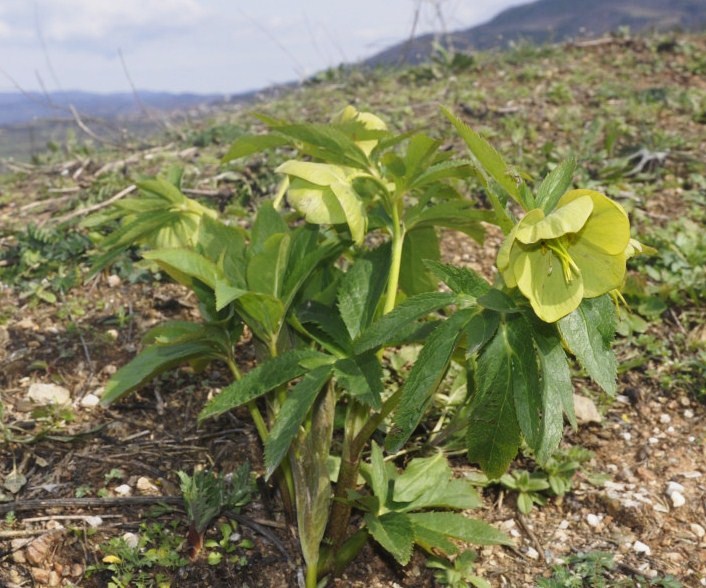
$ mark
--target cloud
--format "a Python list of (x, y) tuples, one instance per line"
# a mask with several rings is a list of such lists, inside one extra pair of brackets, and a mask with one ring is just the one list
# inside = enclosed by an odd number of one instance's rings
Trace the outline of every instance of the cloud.
[(62, 42), (100, 40), (129, 30), (131, 36), (187, 27), (202, 19), (206, 15), (206, 11), (197, 0), (37, 0), (38, 17), (44, 34), (49, 41)]
[(0, 39), (4, 39), (12, 37), (11, 36), (11, 29), (9, 25), (5, 22), (1, 20), (0, 21)]

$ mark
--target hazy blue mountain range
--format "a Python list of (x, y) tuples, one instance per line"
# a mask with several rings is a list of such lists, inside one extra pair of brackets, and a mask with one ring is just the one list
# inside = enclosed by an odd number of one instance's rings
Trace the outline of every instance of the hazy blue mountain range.
[[(451, 33), (448, 37), (454, 50), (486, 49), (505, 46), (512, 41), (527, 40), (537, 43), (560, 42), (578, 38), (597, 37), (624, 27), (629, 27), (631, 34), (651, 30), (702, 30), (706, 28), (706, 0), (539, 0), (533, 3), (507, 9), (487, 23), (467, 29)], [(366, 60), (365, 65), (382, 65), (417, 64), (428, 60), (432, 53), (434, 40), (439, 35), (427, 34), (391, 47)]]
[(71, 119), (72, 115), (69, 105), (73, 106), (81, 116), (113, 120), (126, 117), (145, 115), (144, 110), (165, 112), (184, 111), (204, 105), (219, 103), (231, 99), (245, 100), (251, 93), (243, 94), (233, 98), (219, 95), (179, 94), (164, 92), (139, 92), (137, 97), (132, 93), (114, 93), (104, 94), (75, 91), (53, 92), (48, 95), (36, 92), (18, 93), (0, 93), (0, 126), (25, 123), (37, 119)]

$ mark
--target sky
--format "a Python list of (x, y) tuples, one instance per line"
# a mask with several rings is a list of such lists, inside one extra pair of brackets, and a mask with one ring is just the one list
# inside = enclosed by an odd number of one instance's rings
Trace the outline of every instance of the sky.
[(130, 92), (133, 85), (140, 90), (228, 94), (260, 89), (275, 83), (301, 80), (327, 68), (363, 59), (409, 37), (413, 29), (418, 33), (459, 30), (485, 22), (508, 7), (526, 3), (530, 0), (85, 0), (0, 0), (0, 92), (17, 90), (30, 91), (80, 90), (98, 92)]

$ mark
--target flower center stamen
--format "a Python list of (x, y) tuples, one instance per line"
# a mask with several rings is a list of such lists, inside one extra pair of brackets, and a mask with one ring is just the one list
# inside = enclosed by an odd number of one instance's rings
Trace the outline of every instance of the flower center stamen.
[(549, 249), (554, 253), (561, 263), (565, 281), (568, 285), (572, 282), (574, 275), (579, 276), (581, 271), (566, 250), (566, 245), (562, 239), (555, 239), (542, 242), (543, 248)]

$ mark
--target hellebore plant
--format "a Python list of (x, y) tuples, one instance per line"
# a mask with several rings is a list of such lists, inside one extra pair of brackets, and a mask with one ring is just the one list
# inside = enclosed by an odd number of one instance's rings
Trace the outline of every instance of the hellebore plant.
[[(186, 362), (198, 370), (214, 359), (228, 365), (234, 380), (202, 408), (200, 420), (211, 418), (246, 405), (264, 445), (264, 471), (277, 482), (286, 516), (297, 523), (308, 588), (346, 565), (370, 537), (406, 565), (415, 545), (434, 555), (457, 553), (456, 540), (478, 544), (509, 543), (509, 539), (487, 524), (452, 511), (476, 507), (481, 501), (468, 481), (454, 479), (442, 447), (448, 432), (464, 434), (468, 459), (495, 480), (503, 475), (524, 439), (542, 464), (551, 457), (563, 433), (564, 414), (575, 425), (567, 351), (606, 392), (615, 391), (616, 364), (609, 345), (615, 333), (615, 312), (609, 295), (623, 283), (626, 260), (640, 245), (630, 240), (628, 219), (621, 207), (598, 192), (571, 189), (574, 162), (561, 163), (533, 191), (485, 140), (446, 110), (442, 110), (470, 150), (472, 158), (457, 158), (437, 140), (418, 130), (395, 135), (379, 117), (347, 107), (328, 124), (300, 124), (261, 116), (270, 132), (239, 137), (225, 156), (224, 163), (272, 149), (290, 158), (276, 169), (284, 179), (272, 202), (263, 203), (246, 230), (187, 200), (179, 190), (179, 174), (138, 184), (147, 200), (127, 199), (109, 217), (123, 220), (121, 227), (106, 239), (96, 270), (130, 245), (144, 246), (143, 257), (197, 294), (203, 322), (170, 321), (147, 332), (144, 350), (110, 379), (102, 402), (109, 403), (148, 383), (157, 374)], [(440, 263), (439, 228), (461, 231), (482, 243), (484, 222), (498, 225), (507, 236), (496, 261), (500, 274), (493, 285), (470, 269)], [(466, 376), (466, 394), (445, 409), (447, 427), (426, 436), (420, 427), (452, 363)], [(421, 348), (408, 376), (399, 385), (384, 377), (390, 351), (413, 343)], [(248, 326), (260, 363), (245, 374), (240, 371), (236, 346)], [(480, 182), (493, 208), (483, 210), (465, 195), (468, 181)], [(405, 464), (401, 456), (412, 451), (411, 438), (420, 453)]]

